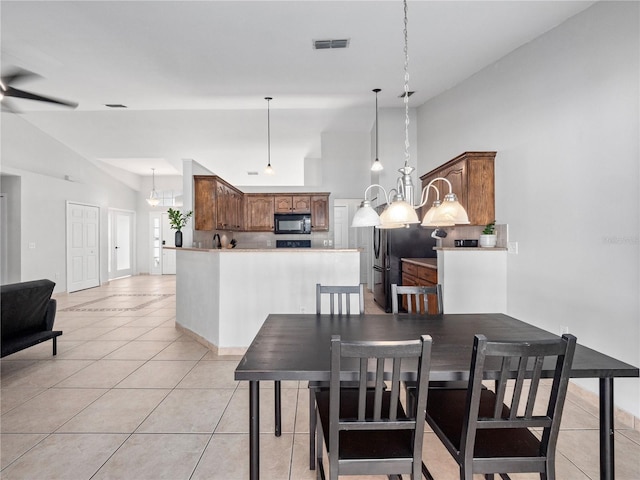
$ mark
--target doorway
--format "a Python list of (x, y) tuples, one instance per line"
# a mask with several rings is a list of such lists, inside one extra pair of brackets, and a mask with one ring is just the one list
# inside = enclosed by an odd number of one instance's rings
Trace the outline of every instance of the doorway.
[[(162, 245), (173, 247), (175, 246), (175, 234), (171, 230), (168, 217), (168, 213), (164, 212), (161, 215), (161, 225)], [(162, 275), (176, 274), (176, 251), (163, 249), (162, 252)]]
[(96, 206), (67, 202), (67, 236), (66, 241), (67, 249), (67, 292), (71, 292), (99, 286), (99, 225), (100, 209)]
[(109, 279), (118, 278), (133, 275), (133, 236), (135, 212), (122, 210), (109, 209), (109, 257), (108, 261), (109, 267)]

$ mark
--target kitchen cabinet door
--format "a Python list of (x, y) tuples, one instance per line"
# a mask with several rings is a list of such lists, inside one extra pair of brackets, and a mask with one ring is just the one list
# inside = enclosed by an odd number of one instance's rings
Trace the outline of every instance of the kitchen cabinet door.
[(273, 231), (274, 227), (273, 223), (274, 219), (274, 197), (266, 195), (246, 195), (245, 201), (246, 203), (245, 207), (246, 212), (245, 227), (245, 231)]
[(329, 208), (328, 195), (314, 195), (310, 197), (311, 207), (311, 215), (312, 231), (329, 231)]
[(275, 213), (311, 213), (310, 199), (310, 195), (277, 195), (275, 198)]
[(215, 177), (209, 176), (194, 176), (194, 222), (196, 230), (201, 230), (210, 231), (215, 229), (217, 221), (216, 194), (216, 182)]

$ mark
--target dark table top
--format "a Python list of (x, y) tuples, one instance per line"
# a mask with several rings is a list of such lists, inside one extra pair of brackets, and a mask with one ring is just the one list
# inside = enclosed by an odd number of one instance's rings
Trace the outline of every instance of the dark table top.
[[(235, 373), (235, 380), (329, 380), (330, 361), (329, 352), (330, 339), (332, 335), (340, 335), (343, 340), (397, 340), (416, 339), (423, 334), (429, 334), (433, 339), (430, 379), (436, 381), (467, 379), (474, 334), (482, 333), (490, 340), (530, 340), (559, 338), (556, 335), (503, 314), (448, 314), (431, 317), (387, 314), (340, 316), (305, 314), (270, 314), (237, 367)], [(579, 378), (639, 377), (638, 368), (579, 344), (579, 337), (570, 377)], [(550, 365), (544, 374), (550, 376), (552, 369)]]

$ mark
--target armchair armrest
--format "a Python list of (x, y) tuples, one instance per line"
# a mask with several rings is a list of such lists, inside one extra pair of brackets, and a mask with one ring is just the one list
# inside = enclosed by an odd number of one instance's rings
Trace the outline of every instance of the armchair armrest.
[(50, 299), (47, 308), (45, 316), (45, 326), (47, 331), (52, 331), (56, 313), (57, 305), (57, 299)]

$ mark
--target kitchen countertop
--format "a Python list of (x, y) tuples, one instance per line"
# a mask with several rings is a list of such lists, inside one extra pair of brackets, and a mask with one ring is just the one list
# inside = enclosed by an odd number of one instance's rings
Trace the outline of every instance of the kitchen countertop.
[(449, 251), (506, 251), (508, 248), (500, 247), (435, 247), (434, 250)]
[(423, 266), (434, 269), (437, 269), (437, 258), (401, 258), (401, 261), (413, 264), (420, 266)]
[(346, 252), (361, 251), (361, 249), (344, 249), (322, 248), (227, 248), (213, 249), (189, 247), (177, 247), (165, 246), (162, 248), (167, 249), (181, 251), (214, 252), (279, 252), (326, 252)]

